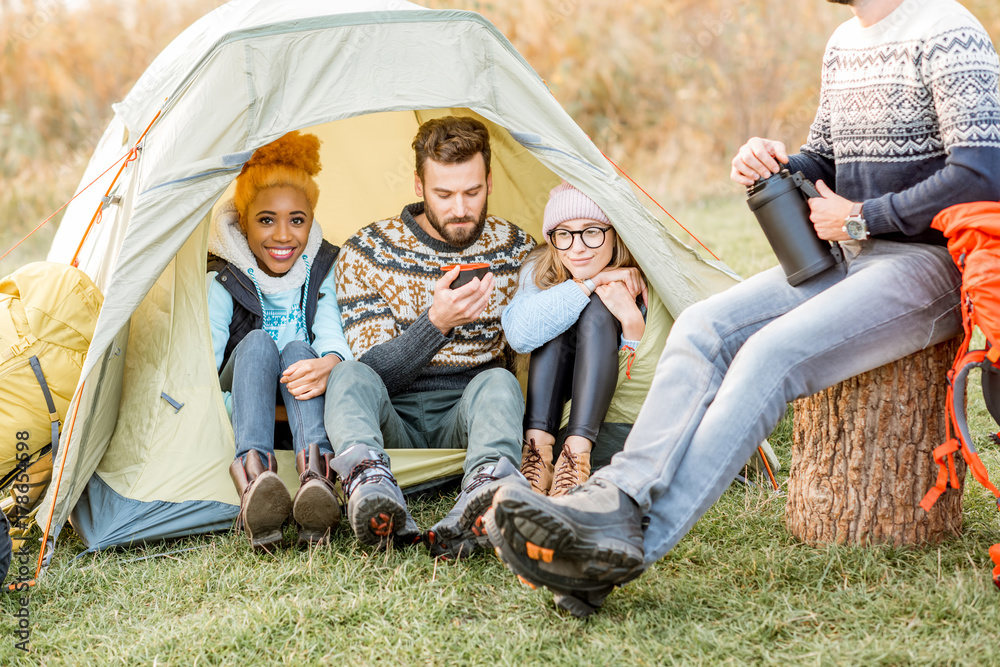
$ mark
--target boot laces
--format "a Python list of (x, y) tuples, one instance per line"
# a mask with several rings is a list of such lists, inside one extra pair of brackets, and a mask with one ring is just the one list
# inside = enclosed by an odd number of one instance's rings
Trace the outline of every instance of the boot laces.
[(463, 491), (464, 494), (469, 494), (478, 488), (488, 483), (495, 481), (499, 478), (490, 473), (482, 472), (476, 474), (469, 484)]
[(385, 480), (390, 482), (398, 487), (398, 483), (392, 474), (388, 466), (379, 459), (374, 458), (364, 460), (355, 466), (344, 480), (342, 485), (347, 496), (351, 495), (357, 486), (368, 483), (381, 481)]
[(580, 488), (578, 456), (571, 451), (564, 449), (563, 453), (564, 465), (558, 468), (553, 485), (553, 489), (569, 489), (573, 490)]
[(541, 453), (535, 445), (533, 440), (529, 440), (526, 444), (527, 449), (524, 454), (521, 466), (521, 473), (530, 482), (537, 484), (540, 482), (541, 473), (544, 466), (542, 459)]

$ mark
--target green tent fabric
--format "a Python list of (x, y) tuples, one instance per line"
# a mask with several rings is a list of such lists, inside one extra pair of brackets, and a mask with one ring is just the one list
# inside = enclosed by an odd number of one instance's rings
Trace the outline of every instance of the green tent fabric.
[[(490, 127), (494, 150), (491, 212), (517, 223), (538, 238), (548, 190), (565, 178), (599, 203), (640, 262), (671, 320), (692, 302), (732, 285), (736, 278), (723, 264), (706, 261), (667, 232), (548, 91), (544, 83), (494, 26), (474, 12), (427, 10), (401, 0), (288, 1), (234, 0), (197, 21), (162, 52), (119, 105), (80, 183), (98, 182), (69, 206), (51, 247), (48, 260), (68, 262), (80, 247), (79, 263), (106, 297), (64, 433), (54, 479), (39, 511), (39, 522), (56, 536), (68, 518), (91, 549), (223, 528), (235, 517), (238, 498), (226, 472), (234, 451), (232, 431), (221, 398), (211, 350), (203, 267), (211, 212), (255, 149), (294, 129), (316, 132), (323, 140), (318, 219), (329, 241), (338, 244), (363, 225), (395, 214), (414, 199), (411, 139), (421, 121), (450, 113), (476, 115)], [(418, 485), (461, 469), (462, 451), (394, 454), (392, 464), (404, 486)], [(98, 176), (127, 153), (149, 125), (137, 158), (128, 163), (104, 206), (102, 220), (79, 247), (91, 218), (116, 170)], [(295, 489), (294, 467), (289, 454), (279, 459), (280, 472)]]

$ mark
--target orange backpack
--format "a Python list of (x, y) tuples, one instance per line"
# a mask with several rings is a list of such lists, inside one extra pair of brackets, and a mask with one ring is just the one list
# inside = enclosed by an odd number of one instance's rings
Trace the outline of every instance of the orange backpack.
[[(967, 424), (965, 412), (965, 389), (968, 372), (977, 367), (981, 368), (984, 397), (990, 414), (1000, 424), (1000, 302), (1000, 202), (976, 202), (949, 207), (935, 217), (931, 226), (943, 232), (947, 238), (949, 253), (962, 273), (961, 308), (965, 337), (948, 376), (947, 405), (947, 441), (935, 449), (933, 455), (940, 467), (937, 482), (928, 492), (920, 504), (928, 512), (947, 487), (960, 488), (954, 462), (954, 452), (960, 451), (975, 479), (995, 495), (1000, 510), (1000, 491), (990, 482), (987, 471), (976, 450)], [(994, 563), (993, 582), (1000, 588), (1000, 544), (995, 544), (988, 550)], [(969, 351), (974, 327), (979, 327), (986, 339), (985, 349)]]

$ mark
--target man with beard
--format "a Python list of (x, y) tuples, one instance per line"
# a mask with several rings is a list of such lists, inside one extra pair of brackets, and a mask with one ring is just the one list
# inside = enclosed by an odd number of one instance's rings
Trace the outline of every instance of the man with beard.
[[(486, 212), (492, 185), (489, 136), (485, 126), (473, 118), (448, 116), (423, 123), (412, 144), (416, 155), (415, 192), (423, 201), (406, 206), (399, 216), (368, 225), (343, 244), (336, 268), (336, 287), (347, 339), (357, 361), (338, 364), (328, 381), (325, 422), (336, 457), (330, 464), (340, 474), (348, 502), (348, 518), (359, 541), (384, 548), (388, 543), (411, 544), (422, 538), (390, 470), (387, 450), (406, 448), (467, 448), (461, 491), (452, 512), (422, 535), (434, 557), (461, 558), (488, 544), (481, 518), (501, 482), (527, 483), (519, 473), (524, 403), (519, 383), (510, 371), (512, 356), (501, 329), (500, 314), (516, 290), (518, 269), (536, 243), (523, 230)], [(482, 263), (489, 271), (463, 285), (454, 284), (460, 273), (459, 267), (444, 272), (443, 266)]]
[(1000, 69), (991, 39), (977, 20), (955, 0), (837, 0), (850, 6), (855, 17), (838, 28), (826, 47), (818, 112), (805, 145), (790, 157), (781, 142), (756, 137), (745, 144), (732, 161), (731, 180), (748, 186), (786, 166), (814, 181), (821, 196), (809, 200), (812, 223), (820, 239), (841, 243), (847, 261), (792, 288), (778, 266), (686, 309), (676, 321), (657, 366), (654, 382), (622, 452), (575, 492), (553, 500), (513, 487), (499, 489), (486, 522), (489, 533), (508, 566), (525, 580), (551, 588), (559, 605), (578, 615), (590, 614), (613, 588), (639, 575), (674, 546), (720, 496), (759, 442), (773, 430), (791, 402), (962, 333), (958, 308), (960, 275), (949, 256), (942, 233), (930, 227), (934, 215), (953, 204), (1000, 198)]

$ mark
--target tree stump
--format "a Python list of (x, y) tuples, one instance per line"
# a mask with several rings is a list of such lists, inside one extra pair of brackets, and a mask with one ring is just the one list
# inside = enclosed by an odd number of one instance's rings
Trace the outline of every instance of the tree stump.
[[(962, 490), (950, 490), (941, 496), (929, 514), (918, 504), (937, 479), (938, 469), (931, 452), (946, 440), (946, 377), (962, 339), (956, 338), (853, 378), (794, 404), (793, 440), (785, 524), (791, 533), (807, 543), (888, 543), (896, 546), (938, 542), (962, 531)], [(959, 455), (956, 462), (959, 479), (964, 485), (965, 466)]]

